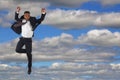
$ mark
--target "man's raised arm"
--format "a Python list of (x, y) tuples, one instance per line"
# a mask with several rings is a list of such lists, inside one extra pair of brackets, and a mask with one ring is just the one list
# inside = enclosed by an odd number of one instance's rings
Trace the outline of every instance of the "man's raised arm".
[(46, 12), (45, 8), (42, 8), (41, 11), (41, 18), (36, 21), (40, 24), (44, 19), (46, 14)]
[(17, 7), (15, 14), (15, 20), (18, 21), (20, 20), (18, 16), (19, 16), (19, 13), (21, 9), (20, 7)]

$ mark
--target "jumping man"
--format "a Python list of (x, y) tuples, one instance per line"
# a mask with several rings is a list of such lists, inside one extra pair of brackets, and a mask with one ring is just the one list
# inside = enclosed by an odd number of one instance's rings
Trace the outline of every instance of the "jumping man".
[[(46, 12), (45, 8), (42, 8), (41, 11), (41, 18), (37, 19), (34, 17), (30, 16), (30, 12), (29, 11), (25, 11), (23, 17), (22, 15), (20, 19), (18, 16), (19, 16), (19, 13), (21, 9), (20, 7), (17, 7), (17, 9), (15, 13), (15, 20), (20, 22), (23, 23), (25, 23), (20, 26), (21, 28), (21, 36), (19, 41), (16, 47), (16, 52), (21, 53), (26, 53), (28, 61), (28, 74), (31, 74), (32, 69), (31, 71), (32, 65), (32, 53), (31, 55), (32, 51), (32, 38), (34, 34), (34, 31), (39, 24), (44, 20), (46, 13)], [(25, 44), (25, 49), (23, 49), (23, 47)]]

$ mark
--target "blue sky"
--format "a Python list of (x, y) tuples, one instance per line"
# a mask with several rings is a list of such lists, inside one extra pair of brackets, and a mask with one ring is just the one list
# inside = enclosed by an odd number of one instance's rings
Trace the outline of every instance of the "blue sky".
[[(0, 79), (6, 80), (10, 79), (11, 80), (19, 80), (21, 77), (18, 75), (22, 75), (23, 79), (27, 79), (32, 78), (31, 79), (37, 80), (41, 77), (41, 80), (87, 80), (85, 79), (94, 80), (111, 80), (109, 79), (119, 80), (120, 68), (120, 12), (120, 0), (62, 0), (58, 1), (54, 0), (33, 0), (35, 1), (29, 0), (1, 0), (0, 3), (0, 59)], [(14, 51), (17, 43), (19, 39), (20, 35), (15, 34), (10, 28), (11, 25), (14, 21), (14, 13), (17, 6), (21, 7), (20, 17), (25, 10), (29, 10), (32, 16), (40, 17), (41, 13), (40, 11), (42, 7), (46, 8), (47, 14), (45, 19), (39, 27), (35, 31), (35, 35), (33, 39), (33, 72), (31, 76), (27, 76), (26, 71), (27, 71), (26, 66), (26, 54), (18, 54)], [(7, 73), (7, 77), (3, 76)], [(9, 6), (3, 6), (7, 4)], [(12, 75), (15, 74), (15, 77)]]

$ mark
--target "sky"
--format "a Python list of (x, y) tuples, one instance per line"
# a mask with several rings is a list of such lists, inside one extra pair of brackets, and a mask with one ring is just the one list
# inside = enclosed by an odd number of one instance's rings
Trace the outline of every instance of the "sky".
[[(0, 0), (0, 80), (21, 80), (21, 78), (25, 80), (81, 80), (119, 80), (120, 78), (119, 73), (120, 75), (120, 0)], [(45, 18), (43, 22), (39, 25), (35, 31), (35, 34), (33, 40), (33, 68), (31, 76), (27, 74), (27, 61), (26, 54), (19, 54), (15, 52), (15, 48), (20, 36), (13, 32), (10, 27), (14, 21), (14, 17), (17, 5), (21, 7), (20, 16), (23, 15), (24, 11), (28, 10), (31, 12), (31, 16), (35, 16), (38, 19), (41, 15), (41, 8), (46, 8), (47, 13)]]

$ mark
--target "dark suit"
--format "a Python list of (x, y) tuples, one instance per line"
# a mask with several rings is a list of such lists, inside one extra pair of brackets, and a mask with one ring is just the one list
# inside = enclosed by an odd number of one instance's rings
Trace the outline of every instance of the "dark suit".
[[(16, 47), (16, 52), (21, 53), (27, 53), (28, 63), (28, 72), (29, 70), (28, 74), (30, 74), (31, 72), (32, 62), (32, 53), (31, 55), (32, 49), (32, 38), (27, 38), (21, 37)], [(46, 14), (42, 14), (41, 17), (42, 18), (37, 19), (34, 17), (30, 17), (30, 19), (29, 20), (32, 27), (33, 32), (39, 24), (44, 20)], [(20, 14), (15, 13), (15, 20), (21, 22), (19, 26), (16, 26), (20, 28), (21, 31), (22, 24), (21, 24), (23, 19), (25, 18), (22, 16), (20, 17), (22, 18), (18, 18), (18, 15)], [(21, 48), (25, 45), (25, 49)], [(30, 72), (30, 73), (29, 73), (29, 72)]]
[[(30, 17), (30, 19), (29, 20), (32, 26), (33, 30), (34, 31), (37, 27), (44, 19), (46, 14), (41, 14), (41, 18), (37, 19), (34, 17)], [(15, 12), (15, 20), (18, 22), (22, 22), (22, 21), (24, 18), (22, 15), (20, 19), (19, 16), (18, 18), (19, 14)], [(21, 24), (17, 27), (19, 27), (23, 24)]]

